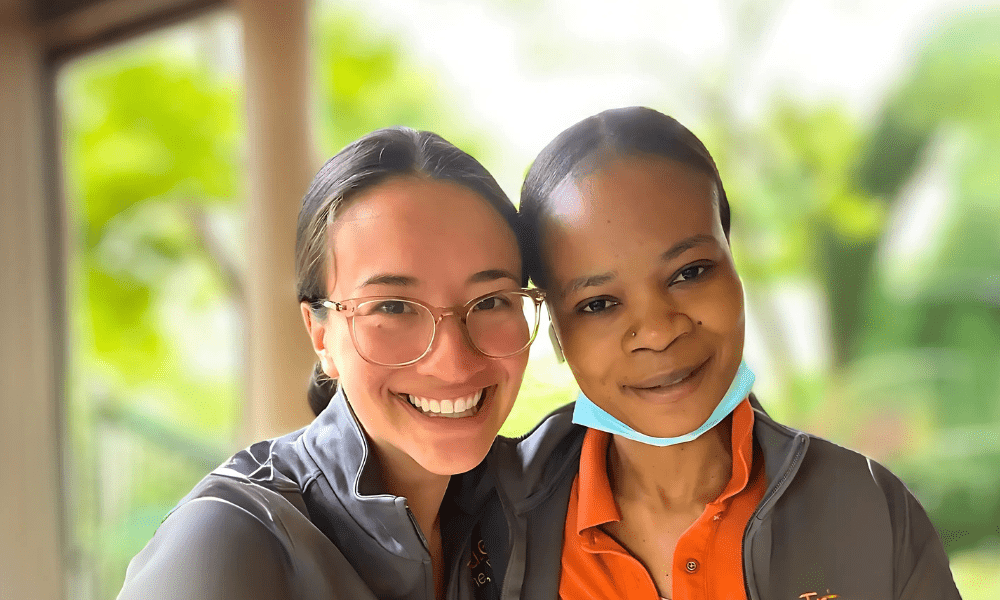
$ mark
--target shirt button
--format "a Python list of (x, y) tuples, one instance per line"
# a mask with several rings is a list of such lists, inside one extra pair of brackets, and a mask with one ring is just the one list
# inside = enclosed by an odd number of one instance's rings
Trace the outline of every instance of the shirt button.
[(713, 520), (716, 521), (720, 521), (722, 518), (722, 513), (718, 513), (713, 516)]
[(698, 570), (699, 564), (697, 560), (693, 559), (689, 559), (686, 563), (685, 568), (688, 573), (694, 573)]

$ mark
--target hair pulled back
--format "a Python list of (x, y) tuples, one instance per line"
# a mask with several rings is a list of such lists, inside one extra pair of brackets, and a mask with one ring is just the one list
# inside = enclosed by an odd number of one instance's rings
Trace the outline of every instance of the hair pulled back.
[[(471, 156), (436, 134), (403, 127), (394, 127), (374, 131), (354, 141), (325, 163), (313, 180), (303, 199), (298, 218), (295, 262), (298, 300), (310, 303), (313, 313), (319, 318), (325, 318), (327, 310), (321, 304), (328, 294), (328, 226), (338, 218), (341, 208), (357, 194), (395, 176), (416, 175), (457, 183), (477, 193), (499, 212), (517, 235), (518, 221), (515, 207), (489, 172)], [(317, 416), (323, 410), (336, 390), (337, 382), (326, 375), (318, 362), (313, 371), (307, 395), (310, 407)], [(526, 269), (523, 284), (527, 283)]]
[(546, 217), (551, 193), (568, 177), (580, 178), (610, 158), (647, 154), (671, 159), (690, 166), (712, 177), (718, 191), (719, 212), (724, 232), (728, 239), (730, 227), (730, 212), (728, 200), (715, 163), (706, 147), (692, 132), (673, 118), (647, 107), (628, 107), (607, 110), (578, 122), (561, 133), (543, 149), (531, 165), (521, 190), (520, 215), (524, 235), (523, 248), (525, 267), (532, 280), (540, 287), (546, 287), (544, 264), (541, 254), (541, 238), (542, 220)]

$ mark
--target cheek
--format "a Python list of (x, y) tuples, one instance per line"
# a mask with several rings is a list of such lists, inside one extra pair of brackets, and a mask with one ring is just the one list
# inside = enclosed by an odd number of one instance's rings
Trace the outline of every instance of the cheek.
[(742, 289), (739, 279), (733, 273), (731, 277), (722, 278), (708, 295), (704, 296), (692, 306), (692, 311), (696, 318), (706, 329), (723, 338), (737, 338), (742, 345), (745, 323), (745, 316)]
[(498, 359), (494, 361), (495, 367), (498, 371), (502, 372), (502, 376), (497, 378), (508, 381), (516, 384), (520, 382), (527, 367), (529, 356), (527, 351), (514, 356), (502, 359)]
[(365, 406), (373, 403), (368, 399), (380, 393), (380, 389), (391, 375), (388, 369), (366, 362), (356, 351), (345, 320), (335, 327), (328, 330), (327, 337), (328, 360), (339, 382), (345, 391), (352, 404), (365, 404), (354, 409), (359, 415), (366, 410)]
[(609, 323), (601, 324), (582, 324), (564, 320), (565, 326), (560, 330), (562, 338), (563, 352), (570, 368), (578, 382), (593, 383), (599, 383), (611, 357), (617, 355), (615, 348), (620, 341), (614, 333), (614, 327)]
[(348, 321), (338, 315), (336, 319), (327, 326), (325, 340), (331, 360), (336, 363), (349, 363), (355, 359), (361, 360), (356, 351), (350, 333)]

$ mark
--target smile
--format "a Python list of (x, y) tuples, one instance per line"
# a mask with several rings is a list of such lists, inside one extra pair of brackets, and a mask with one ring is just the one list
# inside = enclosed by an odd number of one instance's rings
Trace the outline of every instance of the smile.
[(645, 379), (625, 386), (641, 396), (661, 397), (664, 399), (683, 396), (692, 391), (697, 385), (698, 376), (703, 372), (709, 361), (707, 360), (697, 365), (661, 373)]
[(435, 399), (407, 394), (399, 394), (410, 404), (422, 413), (432, 417), (459, 418), (471, 417), (477, 414), (480, 402), (486, 394), (485, 388), (468, 395), (450, 399)]

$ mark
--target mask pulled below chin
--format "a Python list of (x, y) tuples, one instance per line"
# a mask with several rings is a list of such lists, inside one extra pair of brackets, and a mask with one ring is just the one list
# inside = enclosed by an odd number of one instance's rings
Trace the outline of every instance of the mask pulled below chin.
[(733, 411), (750, 392), (756, 377), (745, 362), (742, 361), (728, 390), (706, 421), (694, 431), (675, 437), (653, 437), (638, 432), (603, 410), (581, 392), (576, 402), (572, 421), (577, 424), (596, 429), (649, 445), (663, 447), (692, 441), (714, 427)]

